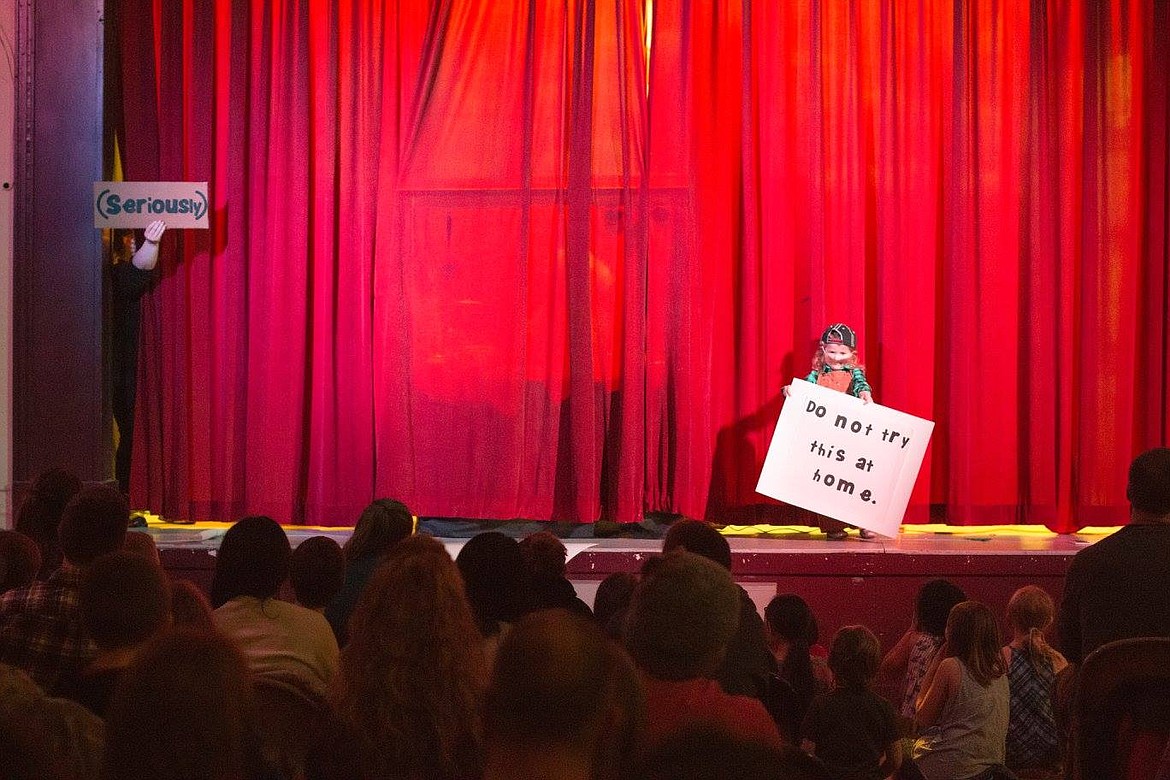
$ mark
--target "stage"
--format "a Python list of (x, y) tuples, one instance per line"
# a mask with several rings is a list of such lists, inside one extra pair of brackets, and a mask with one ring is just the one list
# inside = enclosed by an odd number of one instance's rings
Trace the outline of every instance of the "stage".
[[(943, 576), (958, 583), (970, 597), (986, 602), (1001, 616), (1012, 591), (1026, 584), (1038, 584), (1059, 600), (1067, 567), (1076, 551), (1111, 533), (1115, 528), (1086, 528), (1075, 534), (1059, 535), (1039, 526), (978, 526), (906, 525), (895, 538), (860, 539), (854, 531), (845, 541), (829, 541), (817, 530), (800, 526), (724, 526), (733, 555), (733, 575), (761, 610), (776, 593), (795, 592), (807, 600), (817, 616), (823, 643), (842, 625), (862, 623), (873, 629), (888, 648), (908, 626), (917, 589), (927, 580)], [(599, 582), (613, 572), (637, 572), (645, 560), (661, 550), (660, 527), (644, 524), (618, 528), (618, 537), (583, 536), (594, 527), (522, 523), (457, 523), (422, 520), (419, 530), (440, 537), (453, 557), (475, 530), (497, 530), (517, 536), (545, 527), (558, 531), (569, 552), (568, 575), (581, 598), (591, 605)], [(173, 578), (193, 580), (206, 588), (212, 576), (215, 552), (228, 523), (177, 525), (151, 519), (146, 530), (156, 540), (164, 566)], [(293, 546), (311, 536), (328, 535), (343, 544), (353, 529), (291, 526), (286, 529)]]

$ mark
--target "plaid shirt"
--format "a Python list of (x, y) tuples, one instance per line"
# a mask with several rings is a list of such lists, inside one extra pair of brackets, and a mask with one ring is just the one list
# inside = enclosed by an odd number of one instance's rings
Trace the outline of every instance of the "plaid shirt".
[(51, 692), (63, 676), (77, 672), (94, 658), (95, 648), (83, 629), (79, 605), (81, 572), (66, 563), (46, 580), (24, 588), (12, 590), (0, 597), (0, 661), (23, 670), (47, 692)]

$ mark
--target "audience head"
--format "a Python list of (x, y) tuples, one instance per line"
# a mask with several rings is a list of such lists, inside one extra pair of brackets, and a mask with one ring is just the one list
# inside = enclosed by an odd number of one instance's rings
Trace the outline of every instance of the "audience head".
[(82, 490), (82, 483), (77, 476), (63, 469), (52, 469), (37, 475), (15, 516), (14, 529), (34, 540), (41, 550), (42, 564), (40, 573), (42, 577), (58, 568), (62, 558), (57, 538), (58, 528), (64, 508)]
[(1126, 495), (1131, 505), (1131, 513), (1135, 520), (1143, 522), (1163, 522), (1170, 523), (1170, 448), (1158, 447), (1142, 453), (1132, 461), (1129, 470)]
[(971, 676), (983, 686), (989, 685), (990, 681), (1006, 673), (995, 616), (989, 607), (980, 602), (967, 600), (956, 605), (951, 611), (946, 628), (946, 641), (950, 654), (963, 662)]
[(157, 546), (152, 535), (141, 531), (127, 531), (122, 548), (123, 551), (137, 555), (161, 568), (162, 564)]
[(371, 502), (359, 517), (352, 534), (343, 547), (346, 560), (350, 562), (370, 558), (381, 558), (399, 542), (413, 534), (415, 526), (414, 517), (408, 508), (402, 502), (382, 497)]
[(538, 753), (547, 750), (562, 750), (593, 763), (591, 777), (615, 777), (627, 766), (639, 742), (645, 716), (638, 677), (629, 657), (600, 630), (595, 621), (559, 609), (541, 611), (524, 617), (512, 629), (501, 644), (486, 697), (485, 722), (488, 762), (495, 776), (508, 776), (507, 760), (499, 761), (501, 756)]
[(663, 552), (667, 553), (679, 548), (704, 557), (717, 563), (730, 571), (732, 567), (731, 551), (727, 539), (708, 523), (695, 520), (679, 520), (671, 525), (663, 541)]
[(41, 552), (34, 540), (18, 531), (0, 530), (0, 594), (12, 589), (27, 586), (33, 582), (41, 566)]
[(625, 618), (634, 590), (638, 583), (638, 576), (627, 572), (616, 572), (609, 575), (600, 583), (596, 592), (593, 607), (595, 618), (597, 622), (612, 639), (620, 639), (623, 632)]
[(292, 553), (290, 569), (291, 583), (298, 603), (309, 609), (321, 609), (328, 605), (342, 588), (345, 578), (345, 559), (341, 546), (332, 538), (325, 536), (315, 536), (301, 542)]
[(677, 550), (665, 556), (641, 581), (634, 592), (626, 623), (625, 644), (635, 662), (648, 674), (659, 679), (675, 681), (707, 676), (718, 667), (727, 645), (737, 630), (740, 608), (739, 593), (727, 569), (704, 557), (682, 550)]
[(841, 627), (834, 637), (830, 650), (828, 663), (839, 686), (854, 689), (867, 688), (876, 676), (881, 660), (881, 649), (877, 638), (870, 629), (862, 625)]
[(918, 594), (916, 608), (916, 623), (919, 631), (941, 638), (945, 632), (950, 611), (955, 605), (966, 600), (966, 595), (958, 586), (946, 579), (935, 579), (924, 584)]
[(207, 596), (193, 581), (183, 579), (170, 583), (172, 624), (178, 629), (206, 632), (216, 631), (211, 606)]
[(1027, 585), (1015, 591), (1009, 600), (1007, 608), (1008, 623), (1014, 631), (1024, 634), (1034, 631), (1045, 631), (1053, 621), (1055, 616), (1055, 605), (1051, 596), (1043, 589), (1034, 585)]
[(832, 780), (832, 776), (820, 761), (793, 747), (777, 749), (735, 737), (723, 729), (711, 726), (702, 726), (674, 734), (652, 750), (640, 764), (634, 776), (649, 780)]
[(275, 597), (288, 576), (291, 553), (289, 541), (283, 528), (272, 519), (265, 516), (244, 517), (232, 526), (224, 536), (217, 554), (211, 589), (211, 603), (216, 609), (236, 597), (249, 596), (263, 600)]
[(179, 780), (183, 778), (234, 779), (250, 775), (252, 749), (248, 717), (252, 707), (251, 684), (243, 661), (230, 641), (214, 633), (178, 631), (165, 634), (146, 646), (117, 685), (107, 716), (107, 741), (103, 777), (112, 780)]
[(480, 710), (487, 673), (482, 640), (468, 604), (459, 572), (441, 542), (427, 536), (414, 536), (397, 544), (375, 571), (360, 596), (349, 623), (350, 640), (342, 652), (335, 693), (338, 712), (378, 752), (387, 771), (408, 776), (476, 777), (480, 770)]
[(1053, 622), (1055, 617), (1055, 605), (1051, 596), (1043, 589), (1034, 585), (1028, 585), (1017, 590), (1010, 599), (1007, 608), (1007, 621), (1013, 633), (1022, 639), (1022, 647), (1033, 664), (1045, 664), (1051, 667), (1062, 657), (1046, 642), (1044, 633)]
[(500, 623), (513, 623), (529, 610), (531, 580), (517, 541), (501, 533), (492, 531), (479, 534), (466, 541), (455, 560), (464, 580), (467, 596), (483, 636), (491, 636), (498, 632)]
[(129, 521), (129, 509), (125, 497), (114, 488), (105, 486), (92, 486), (84, 489), (74, 497), (64, 509), (58, 529), (58, 540), (64, 559), (75, 566), (83, 567), (102, 555), (121, 549), (124, 542)]
[(567, 558), (567, 548), (559, 538), (547, 531), (540, 531), (527, 536), (519, 541), (519, 549), (533, 577), (543, 580), (563, 578), (565, 574), (565, 566)]
[(771, 639), (781, 641), (790, 646), (808, 648), (817, 643), (819, 635), (816, 619), (808, 605), (799, 595), (791, 593), (774, 596), (765, 609), (765, 628)]
[(132, 648), (147, 641), (167, 626), (170, 620), (170, 595), (165, 576), (161, 569), (139, 556), (125, 552), (114, 552), (98, 558), (85, 571), (79, 598), (82, 620), (87, 632), (99, 648), (105, 650)]

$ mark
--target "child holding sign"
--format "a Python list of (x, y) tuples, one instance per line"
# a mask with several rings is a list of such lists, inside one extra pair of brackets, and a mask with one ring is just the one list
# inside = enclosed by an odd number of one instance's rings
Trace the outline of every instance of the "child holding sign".
[[(805, 381), (852, 395), (859, 398), (866, 404), (873, 402), (872, 390), (865, 376), (864, 368), (858, 361), (856, 333), (846, 324), (837, 323), (831, 325), (823, 332), (812, 364), (812, 368)], [(846, 528), (852, 527), (831, 518), (819, 517), (820, 526), (830, 540), (846, 539)], [(874, 538), (873, 532), (862, 529), (859, 535), (864, 539)], [(790, 391), (786, 386), (782, 391), (786, 398)]]

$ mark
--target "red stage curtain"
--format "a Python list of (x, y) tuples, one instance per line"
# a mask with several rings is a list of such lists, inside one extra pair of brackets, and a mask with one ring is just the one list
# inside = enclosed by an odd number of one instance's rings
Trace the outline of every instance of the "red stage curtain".
[(214, 229), (166, 236), (163, 279), (147, 300), (133, 485), (135, 500), (169, 515), (224, 518), (264, 512), (284, 521), (348, 524), (373, 496), (393, 495), (427, 516), (629, 521), (656, 510), (726, 521), (790, 518), (752, 492), (786, 382), (806, 371), (819, 330), (834, 320), (855, 325), (878, 401), (939, 423), (907, 520), (1045, 523), (1060, 530), (1125, 519), (1124, 470), (1135, 452), (1167, 440), (1170, 365), (1167, 152), (1170, 4), (1162, 0), (932, 3), (921, 0), (785, 3), (756, 0), (433, 0), (416, 2), (320, 0), (125, 0), (120, 6), (127, 178), (210, 180)]

